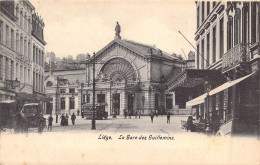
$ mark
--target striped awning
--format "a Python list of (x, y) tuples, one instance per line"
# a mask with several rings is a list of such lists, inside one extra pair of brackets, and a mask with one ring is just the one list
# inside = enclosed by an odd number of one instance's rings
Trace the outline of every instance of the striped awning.
[[(215, 95), (216, 94), (226, 89), (231, 87), (248, 78), (257, 72), (254, 72), (250, 74), (235, 80), (227, 82), (215, 88), (209, 92), (209, 96)], [(205, 98), (207, 97), (207, 93), (204, 93), (204, 94), (194, 99), (187, 102), (186, 101), (186, 106), (192, 106), (197, 105), (203, 103), (204, 103)]]

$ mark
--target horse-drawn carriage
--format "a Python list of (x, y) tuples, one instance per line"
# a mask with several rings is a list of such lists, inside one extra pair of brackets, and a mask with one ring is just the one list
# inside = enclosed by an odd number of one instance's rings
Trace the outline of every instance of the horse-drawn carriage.
[(38, 128), (38, 132), (41, 133), (46, 125), (46, 120), (43, 116), (41, 107), (39, 103), (36, 103), (24, 104), (21, 110), (20, 109), (18, 104), (17, 101), (11, 100), (7, 100), (9, 101), (1, 101), (0, 104), (0, 124), (1, 131), (5, 131), (7, 129), (14, 129), (15, 132), (28, 132), (29, 128)]

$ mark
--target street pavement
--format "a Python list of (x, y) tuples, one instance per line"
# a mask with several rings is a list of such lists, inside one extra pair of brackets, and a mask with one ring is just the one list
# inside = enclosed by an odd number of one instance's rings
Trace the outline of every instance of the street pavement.
[[(91, 120), (81, 118), (81, 116), (77, 116), (76, 120), (75, 125), (72, 125), (71, 120), (69, 120), (69, 126), (61, 126), (60, 123), (60, 118), (56, 124), (55, 117), (53, 115), (54, 119), (53, 124), (53, 128), (51, 131), (44, 128), (44, 132), (59, 132), (82, 131), (90, 131), (96, 133), (103, 132), (122, 133), (120, 132), (137, 133), (141, 132), (152, 133), (175, 133), (184, 132), (184, 131), (181, 127), (181, 120), (187, 120), (187, 116), (171, 116), (171, 120), (170, 124), (167, 124), (167, 120), (166, 116), (162, 116), (154, 117), (153, 123), (151, 123), (151, 119), (150, 116), (141, 116), (141, 118), (135, 118), (135, 115), (130, 118), (128, 116), (126, 120), (123, 116), (117, 116), (117, 118), (112, 118), (112, 116), (110, 117), (106, 120), (96, 120), (96, 130), (91, 130)], [(31, 132), (37, 131), (34, 129), (30, 129), (30, 133)]]

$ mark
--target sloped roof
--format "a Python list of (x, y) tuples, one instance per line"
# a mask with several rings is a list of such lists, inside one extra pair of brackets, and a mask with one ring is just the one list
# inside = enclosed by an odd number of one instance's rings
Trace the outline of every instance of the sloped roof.
[[(160, 58), (161, 58), (160, 51), (161, 50), (157, 48), (152, 46), (140, 43), (139, 43), (132, 41), (124, 39), (115, 39), (112, 41), (99, 51), (96, 53), (96, 57), (97, 56), (103, 52), (105, 50), (112, 45), (112, 44), (117, 43), (133, 51), (146, 58), (151, 58), (152, 56)], [(163, 51), (162, 52), (162, 58), (168, 60), (179, 60), (178, 58), (174, 57), (167, 53)], [(149, 49), (153, 50), (152, 51), (152, 55), (149, 53)]]

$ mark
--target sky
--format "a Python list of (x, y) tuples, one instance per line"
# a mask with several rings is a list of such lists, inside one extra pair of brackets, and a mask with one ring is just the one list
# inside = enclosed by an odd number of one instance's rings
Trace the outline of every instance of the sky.
[(178, 33), (179, 29), (191, 43), (195, 46), (194, 35), (196, 28), (196, 6), (194, 1), (190, 0), (142, 0), (126, 0), (122, 1), (116, 0), (37, 0), (29, 0), (35, 7), (36, 12), (43, 18), (45, 24), (44, 33), (44, 38), (47, 43), (44, 49), (48, 52), (54, 52), (57, 57), (63, 57), (71, 55), (75, 58), (77, 54), (86, 53), (93, 54), (101, 49), (114, 39), (116, 22), (118, 21), (121, 27), (121, 34), (122, 39), (130, 40), (150, 45), (154, 45), (164, 51), (171, 54), (173, 53), (180, 54), (185, 57), (184, 52), (187, 55), (190, 50), (195, 51), (184, 38)]

